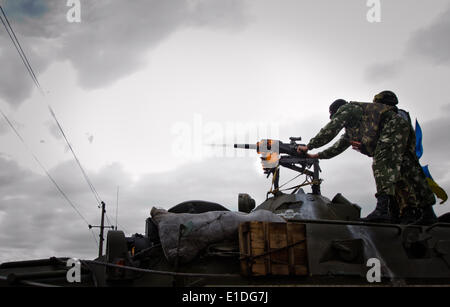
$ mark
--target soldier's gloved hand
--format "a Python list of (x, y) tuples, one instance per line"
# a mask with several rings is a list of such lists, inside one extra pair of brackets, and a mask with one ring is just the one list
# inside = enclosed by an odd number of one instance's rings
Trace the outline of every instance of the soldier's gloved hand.
[(319, 154), (317, 153), (315, 154), (307, 154), (307, 157), (313, 159), (318, 159), (319, 158)]
[(352, 144), (352, 149), (357, 150), (355, 151), (360, 151), (361, 149), (361, 142), (354, 141), (350, 141), (351, 146)]
[(303, 145), (299, 145), (297, 148), (297, 152), (301, 154), (302, 153), (307, 153), (308, 151), (308, 147)]

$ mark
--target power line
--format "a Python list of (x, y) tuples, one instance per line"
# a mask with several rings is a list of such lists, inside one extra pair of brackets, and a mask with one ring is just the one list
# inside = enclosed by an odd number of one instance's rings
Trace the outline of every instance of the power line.
[[(44, 97), (46, 97), (45, 93), (40, 84), (33, 69), (16, 36), (2, 7), (0, 6), (1, 13), (0, 18), (7, 32), (22, 60), (34, 83)], [(47, 103), (48, 109), (69, 148), (89, 187), (99, 205), (98, 208), (102, 204), (102, 200), (81, 164), (60, 123), (57, 118), (55, 113), (49, 103)], [(7, 118), (2, 111), (5, 118), (21, 140), (47, 175), (52, 181), (60, 192), (74, 209), (86, 223), (89, 227), (89, 224), (70, 200), (51, 176), (42, 164), (26, 145), (23, 139)], [(111, 226), (112, 224), (107, 214), (106, 217)], [(91, 231), (94, 236), (95, 241), (98, 243), (94, 234), (91, 228)]]
[[(23, 50), (7, 17), (2, 7), (0, 5), (0, 9), (5, 21), (0, 17), (2, 22), (12, 41), (31, 77), (36, 86), (40, 91), (43, 96), (45, 96), (45, 93), (42, 88), (27, 57)], [(89, 187), (95, 198), (98, 203), (98, 207), (100, 208), (101, 200), (95, 188), (87, 175), (69, 141), (50, 104), (48, 104), (48, 108), (67, 144), (84, 177)]]
[(53, 110), (50, 105), (48, 106), (50, 113), (54, 119), (60, 131), (68, 146), (74, 157), (74, 158), (78, 165), (83, 175), (99, 205), (101, 205), (101, 200), (95, 188), (89, 178), (77, 156), (66, 135)]
[(93, 230), (91, 228), (90, 231), (92, 235), (92, 237), (93, 237), (96, 244), (96, 248), (97, 247), (99, 243), (98, 242), (97, 237)]
[[(44, 93), (38, 80), (25, 54), (21, 45), (16, 36), (14, 31), (11, 26), (7, 17), (3, 9), (0, 4), (0, 10), (3, 16), (3, 18), (0, 14), (0, 18), (8, 34), (12, 41), (22, 60), (32, 79), (35, 84), (42, 94), (44, 94)], [(5, 23), (6, 20), (6, 25)]]
[[(42, 88), (26, 55), (1, 5), (0, 6), (0, 10), (1, 12), (0, 19), (16, 49), (32, 80), (43, 96), (45, 97), (45, 93)], [(88, 226), (90, 226), (88, 222), (74, 204), (67, 196), (36, 156), (30, 149), (20, 134), (8, 118), (4, 112), (0, 110), (1, 113), (7, 122), (38, 164), (57, 188), (60, 193)], [(100, 203), (100, 199), (98, 194), (89, 179), (67, 138), (49, 103), (48, 105), (49, 111), (57, 124), (67, 143), (88, 184), (96, 199)], [(91, 231), (97, 244), (97, 240), (92, 230)]]
[[(59, 192), (67, 202), (84, 222), (85, 224), (89, 226), (89, 223), (85, 217), (81, 213), (73, 202), (69, 199), (67, 195), (58, 184), (54, 178), (50, 175), (49, 171), (45, 168), (41, 162), (29, 147), (21, 135), (3, 111), (0, 108), (0, 112), (5, 120), (28, 151), (32, 156), (36, 162), (55, 186)], [(97, 246), (98, 242), (94, 233), (92, 229), (90, 229)]]
[[(117, 227), (124, 231), (125, 233), (129, 233), (125, 227), (119, 223), (116, 223), (116, 227)], [(108, 225), (114, 226), (111, 222), (109, 217), (107, 213), (106, 212), (106, 216), (105, 214), (108, 223), (110, 224)]]
[(110, 226), (114, 226), (111, 222), (107, 213), (105, 211), (105, 217), (106, 215), (107, 222), (109, 225)]
[[(129, 233), (120, 223), (116, 223), (116, 227), (118, 226), (120, 229), (127, 233)], [(107, 221), (107, 222), (110, 226), (114, 226), (111, 222), (111, 221), (107, 213), (105, 214)]]
[(75, 211), (84, 222), (88, 225), (90, 224), (87, 220), (81, 213), (77, 208), (75, 204), (70, 200), (66, 194), (61, 188), (56, 181), (50, 174), (37, 157), (31, 150), (21, 135), (6, 115), (1, 109), (0, 112), (8, 124), (25, 147), (32, 156), (37, 163), (53, 183), (59, 192), (63, 197)]
[[(69, 199), (67, 195), (62, 189), (56, 181), (50, 174), (48, 170), (45, 168), (41, 162), (29, 147), (21, 135), (3, 111), (0, 108), (0, 112), (5, 120), (11, 128), (22, 143), (27, 150), (31, 155), (50, 180), (55, 186), (58, 191), (84, 222), (85, 224), (89, 226), (89, 223), (85, 217), (81, 213), (73, 202)], [(90, 231), (97, 245), (98, 245), (98, 241), (92, 229)]]

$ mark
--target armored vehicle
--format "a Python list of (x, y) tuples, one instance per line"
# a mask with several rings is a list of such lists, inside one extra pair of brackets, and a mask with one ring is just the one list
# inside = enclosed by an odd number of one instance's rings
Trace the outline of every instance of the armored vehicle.
[[(235, 145), (235, 148), (254, 149), (260, 152), (264, 171), (272, 181), (272, 186), (264, 202), (256, 206), (254, 201), (248, 194), (239, 194), (238, 199), (239, 212), (231, 212), (220, 204), (204, 201), (189, 201), (176, 205), (167, 211), (153, 208), (145, 223), (145, 232), (127, 237), (122, 231), (110, 230), (107, 234), (106, 253), (93, 261), (81, 260), (82, 285), (177, 286), (296, 285), (448, 285), (450, 281), (450, 226), (448, 215), (440, 216), (438, 222), (432, 225), (411, 225), (368, 223), (361, 219), (361, 208), (338, 193), (331, 199), (321, 195), (321, 185), (319, 161), (297, 153), (296, 148), (299, 138), (292, 138), (289, 144), (273, 140), (264, 140), (256, 144)], [(22, 283), (33, 285), (51, 284), (72, 285), (65, 281), (66, 259), (52, 258), (32, 262), (6, 263), (0, 265), (0, 274), (9, 284)], [(283, 190), (279, 183), (281, 167), (293, 170), (306, 179), (302, 183)], [(311, 193), (304, 192), (305, 186), (311, 186)]]

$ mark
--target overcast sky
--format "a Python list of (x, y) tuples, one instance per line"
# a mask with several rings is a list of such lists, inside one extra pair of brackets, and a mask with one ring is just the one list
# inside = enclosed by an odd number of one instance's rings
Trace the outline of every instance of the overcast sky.
[[(307, 142), (328, 121), (328, 105), (337, 98), (369, 102), (377, 92), (388, 89), (397, 92), (401, 106), (420, 122), (424, 133), (424, 154), (420, 163), (428, 164), (435, 181), (450, 192), (449, 156), (450, 100), (447, 90), (450, 75), (450, 0), (381, 0), (381, 22), (370, 23), (367, 19), (368, 7), (365, 0), (334, 1), (330, 0), (148, 0), (123, 1), (115, 0), (81, 1), (81, 22), (68, 22), (66, 0), (0, 0), (46, 94), (42, 96), (34, 85), (4, 29), (0, 29), (0, 108), (8, 115), (32, 150), (53, 176), (90, 224), (99, 224), (100, 212), (93, 196), (47, 109), (48, 103), (52, 106), (97, 191), (106, 203), (110, 221), (115, 222), (116, 192), (119, 185), (119, 225), (127, 234), (144, 233), (144, 223), (152, 206), (168, 208), (184, 200), (199, 199), (214, 201), (236, 211), (238, 193), (247, 192), (261, 203), (270, 184), (262, 173), (256, 154), (224, 157), (203, 144), (241, 142), (255, 142), (258, 138), (300, 136)], [(94, 258), (97, 252), (94, 239), (83, 221), (61, 196), (2, 118), (0, 122), (0, 261), (56, 256)], [(323, 194), (331, 199), (338, 191), (363, 207), (363, 216), (375, 207), (375, 185), (371, 172), (371, 160), (350, 149), (335, 159), (322, 162)], [(434, 209), (440, 214), (450, 211), (447, 204)]]

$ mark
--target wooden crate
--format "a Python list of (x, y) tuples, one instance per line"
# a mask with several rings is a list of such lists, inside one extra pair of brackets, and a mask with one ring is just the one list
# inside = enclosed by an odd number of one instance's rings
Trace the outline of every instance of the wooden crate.
[(306, 243), (305, 225), (297, 223), (280, 223), (258, 222), (246, 222), (240, 224), (239, 231), (239, 242), (241, 259), (241, 273), (245, 276), (255, 276), (278, 275), (304, 276), (308, 274), (307, 262)]

